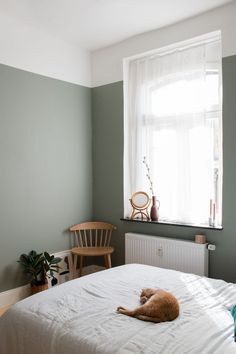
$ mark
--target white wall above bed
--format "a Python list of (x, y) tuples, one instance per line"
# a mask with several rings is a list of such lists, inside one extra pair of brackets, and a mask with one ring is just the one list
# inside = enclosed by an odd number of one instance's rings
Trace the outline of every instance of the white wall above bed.
[(236, 54), (236, 43), (235, 39), (236, 27), (236, 23), (235, 19), (236, 15), (236, 2), (232, 2), (232, 3), (181, 22), (171, 26), (166, 27), (162, 29), (144, 33), (136, 36), (112, 46), (96, 51), (92, 53), (92, 86), (95, 87), (123, 80), (123, 67), (122, 62), (123, 58), (178, 42), (216, 30), (222, 30), (223, 57), (231, 56)]
[(20, 21), (2, 14), (0, 14), (0, 63), (38, 74), (88, 87), (91, 87), (91, 63), (90, 52), (75, 45), (70, 44), (51, 36), (42, 31), (29, 26)]

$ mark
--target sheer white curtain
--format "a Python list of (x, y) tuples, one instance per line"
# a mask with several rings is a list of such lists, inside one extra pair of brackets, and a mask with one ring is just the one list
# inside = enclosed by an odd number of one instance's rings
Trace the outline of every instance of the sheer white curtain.
[(132, 59), (126, 61), (124, 85), (125, 112), (124, 175), (124, 208), (125, 216), (130, 216), (129, 198), (136, 191), (145, 191), (151, 194), (143, 160), (144, 155), (150, 167), (150, 173), (154, 189), (154, 193), (160, 201), (160, 218), (167, 221), (188, 223), (207, 224), (209, 219), (209, 205), (211, 198), (216, 204), (217, 208), (218, 224), (221, 223), (221, 140), (221, 43), (217, 34), (217, 38), (198, 41), (188, 46), (181, 46), (169, 51), (165, 51)]

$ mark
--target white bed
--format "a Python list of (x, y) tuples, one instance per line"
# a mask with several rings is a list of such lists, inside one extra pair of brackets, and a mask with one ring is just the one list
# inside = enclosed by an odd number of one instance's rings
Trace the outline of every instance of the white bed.
[[(234, 323), (228, 308), (236, 304), (236, 285), (222, 281), (144, 265), (131, 264), (110, 269), (68, 282), (28, 298), (18, 303), (5, 313), (0, 320), (0, 354), (63, 354), (118, 353), (122, 354), (135, 353), (188, 354), (192, 353), (199, 354), (221, 354), (236, 353), (236, 344), (233, 338)], [(179, 299), (181, 308), (180, 316), (172, 322), (156, 324), (142, 321), (116, 313), (116, 307), (120, 305), (130, 308), (136, 307), (139, 303), (139, 296), (140, 290), (145, 287), (155, 287), (164, 289), (171, 292)]]

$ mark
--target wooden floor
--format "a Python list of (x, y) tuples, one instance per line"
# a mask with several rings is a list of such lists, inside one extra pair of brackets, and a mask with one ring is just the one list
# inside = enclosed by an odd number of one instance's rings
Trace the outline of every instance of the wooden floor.
[(0, 308), (0, 316), (2, 316), (4, 312), (8, 310), (10, 307), (11, 306), (7, 306)]

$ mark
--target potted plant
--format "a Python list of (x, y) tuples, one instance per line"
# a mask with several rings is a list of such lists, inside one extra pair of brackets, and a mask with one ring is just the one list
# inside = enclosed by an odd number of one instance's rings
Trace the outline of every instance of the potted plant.
[(31, 293), (33, 294), (48, 288), (47, 278), (52, 278), (52, 283), (56, 284), (58, 280), (54, 277), (54, 273), (59, 271), (59, 267), (58, 264), (62, 259), (53, 255), (51, 255), (46, 251), (38, 254), (36, 251), (32, 250), (27, 254), (21, 254), (21, 255), (18, 261), (24, 269), (24, 270), (30, 277)]

